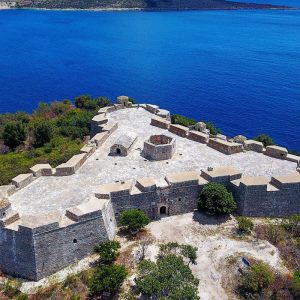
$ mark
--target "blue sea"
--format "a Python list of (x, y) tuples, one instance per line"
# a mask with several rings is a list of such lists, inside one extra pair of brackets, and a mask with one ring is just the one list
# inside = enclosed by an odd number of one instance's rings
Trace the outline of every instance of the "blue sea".
[[(300, 11), (257, 11), (253, 10), (227, 11), (136, 12), (48, 11), (26, 10), (1, 10), (0, 15), (0, 113), (22, 110), (32, 111), (40, 101), (48, 101), (67, 98), (72, 99), (79, 94), (105, 95), (114, 99), (121, 94), (129, 95), (141, 103), (155, 103), (176, 113), (186, 115), (197, 120), (213, 121), (226, 134), (230, 136), (242, 134), (250, 138), (261, 133), (268, 133), (278, 144), (300, 151)], [(285, 5), (287, 1), (271, 0)], [(300, 7), (300, 1), (294, 0)]]

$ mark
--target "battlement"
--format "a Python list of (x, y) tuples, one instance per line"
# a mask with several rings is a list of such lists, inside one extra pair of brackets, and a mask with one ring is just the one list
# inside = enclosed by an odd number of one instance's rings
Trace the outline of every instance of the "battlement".
[[(143, 211), (154, 219), (166, 215), (176, 215), (194, 211), (197, 207), (198, 196), (205, 183), (214, 182), (223, 184), (233, 193), (237, 201), (239, 213), (248, 216), (285, 216), (300, 212), (300, 173), (295, 171), (300, 158), (290, 154), (278, 147), (263, 148), (262, 144), (240, 137), (231, 140), (225, 136), (211, 136), (204, 123), (199, 122), (192, 128), (171, 124), (169, 111), (150, 104), (133, 105), (126, 96), (118, 98), (119, 103), (109, 107), (102, 108), (92, 120), (91, 125), (94, 136), (80, 151), (69, 160), (53, 169), (49, 164), (37, 164), (30, 169), (30, 173), (17, 176), (13, 179), (12, 184), (0, 187), (0, 224), (0, 269), (11, 274), (36, 280), (53, 273), (93, 252), (94, 246), (100, 242), (114, 237), (119, 216), (126, 209), (135, 208)], [(162, 160), (148, 158), (145, 154), (145, 143), (151, 144), (152, 149), (161, 151), (159, 156)], [(121, 145), (127, 152), (127, 156), (121, 156)]]

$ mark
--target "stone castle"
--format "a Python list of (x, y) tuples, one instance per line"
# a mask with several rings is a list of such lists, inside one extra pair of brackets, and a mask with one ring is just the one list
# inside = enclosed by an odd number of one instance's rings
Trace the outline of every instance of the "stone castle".
[(226, 186), (234, 195), (238, 204), (238, 213), (247, 216), (286, 216), (300, 212), (300, 186), (299, 157), (290, 154), (284, 147), (270, 146), (265, 149), (261, 143), (239, 136), (231, 140), (223, 135), (211, 136), (204, 123), (199, 123), (190, 128), (170, 123), (170, 112), (152, 104), (133, 105), (126, 96), (119, 96), (118, 104), (100, 109), (91, 124), (92, 139), (81, 149), (81, 153), (74, 156), (67, 162), (54, 168), (47, 164), (34, 165), (31, 169), (31, 173), (19, 175), (13, 179), (10, 185), (0, 187), (1, 198), (0, 203), (0, 270), (12, 275), (37, 281), (83, 258), (93, 252), (94, 246), (104, 240), (113, 239), (116, 233), (119, 214), (126, 209), (135, 208), (143, 211), (154, 220), (163, 216), (180, 214), (194, 211), (197, 207), (197, 198), (203, 186), (209, 182), (217, 182)]

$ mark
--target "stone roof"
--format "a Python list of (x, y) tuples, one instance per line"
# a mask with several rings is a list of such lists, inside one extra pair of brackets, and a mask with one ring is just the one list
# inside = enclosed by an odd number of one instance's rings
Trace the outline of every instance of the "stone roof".
[(199, 180), (199, 173), (196, 171), (191, 171), (187, 172), (173, 173), (167, 174), (166, 179), (168, 183), (178, 183), (182, 182)]
[(137, 137), (137, 135), (136, 134), (132, 132), (129, 132), (125, 134), (120, 136), (115, 142), (114, 145), (120, 145), (127, 149), (130, 148), (130, 147), (136, 139)]

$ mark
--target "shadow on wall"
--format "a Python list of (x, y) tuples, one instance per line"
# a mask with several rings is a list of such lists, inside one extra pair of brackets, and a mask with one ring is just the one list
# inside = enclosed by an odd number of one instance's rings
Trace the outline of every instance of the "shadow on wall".
[(230, 215), (221, 216), (219, 215), (212, 215), (201, 212), (195, 210), (193, 214), (193, 220), (203, 225), (219, 225), (226, 222), (230, 219)]

